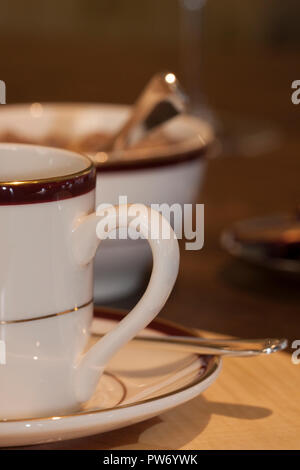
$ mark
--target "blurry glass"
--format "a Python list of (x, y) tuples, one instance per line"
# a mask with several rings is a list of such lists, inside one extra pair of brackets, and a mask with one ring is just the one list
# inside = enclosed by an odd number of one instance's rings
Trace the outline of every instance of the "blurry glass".
[(183, 71), (185, 86), (191, 99), (191, 105), (192, 111), (196, 114), (208, 116), (212, 118), (212, 113), (205, 103), (204, 94), (202, 90), (202, 19), (202, 9), (208, 0), (179, 0), (181, 11), (181, 42), (180, 40), (181, 66)]
[[(263, 22), (265, 18), (265, 10), (258, 4), (253, 10), (260, 17), (253, 22), (249, 10), (249, 4), (243, 4), (243, 7), (234, 1), (221, 5), (217, 0), (179, 0), (180, 12), (180, 45), (181, 67), (183, 71), (183, 81), (187, 92), (191, 99), (191, 111), (195, 114), (206, 119), (213, 124), (223, 145), (223, 153), (231, 155), (253, 156), (269, 151), (280, 143), (280, 134), (269, 123), (261, 122), (223, 110), (214, 110), (208, 105), (203, 88), (204, 67), (203, 62), (204, 42), (203, 34), (206, 18), (206, 8), (210, 6), (210, 14), (215, 14), (215, 21), (208, 24), (213, 30), (209, 36), (215, 35), (221, 43), (222, 27), (225, 31), (224, 37), (242, 34), (250, 36), (254, 35), (258, 37), (263, 29), (259, 21)], [(223, 26), (228, 21), (229, 25)], [(240, 16), (241, 11), (244, 16)], [(216, 7), (214, 12), (214, 4)]]

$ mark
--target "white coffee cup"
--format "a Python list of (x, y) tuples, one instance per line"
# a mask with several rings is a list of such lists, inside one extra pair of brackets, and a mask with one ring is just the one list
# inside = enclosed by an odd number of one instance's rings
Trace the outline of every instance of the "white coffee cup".
[[(118, 326), (86, 351), (93, 312), (93, 259), (100, 241), (108, 235), (100, 223), (105, 219), (111, 231), (128, 225), (131, 219), (129, 207), (111, 208), (95, 214), (95, 169), (87, 157), (65, 150), (21, 144), (0, 144), (0, 378), (0, 419), (14, 419), (64, 414), (80, 409), (81, 404), (90, 398), (107, 363), (113, 354), (151, 321), (159, 312), (169, 296), (177, 276), (179, 261), (178, 243), (166, 220), (146, 206), (138, 205), (140, 230), (150, 244), (153, 255), (153, 271), (148, 287), (142, 298), (130, 313), (120, 322)], [(166, 227), (171, 235), (168, 239), (161, 236), (152, 240), (150, 234), (150, 224), (160, 224), (160, 230), (153, 230), (157, 235)]]

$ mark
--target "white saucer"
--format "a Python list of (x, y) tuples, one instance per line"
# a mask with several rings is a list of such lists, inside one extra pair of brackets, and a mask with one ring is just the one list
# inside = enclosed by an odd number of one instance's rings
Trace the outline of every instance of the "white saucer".
[[(100, 379), (98, 388), (94, 395), (81, 411), (71, 415), (29, 419), (0, 421), (0, 447), (29, 445), (71, 439), (101, 433), (126, 426), (156, 416), (197, 396), (215, 381), (221, 369), (221, 360), (215, 356), (201, 356), (182, 352), (173, 348), (169, 351), (160, 349), (159, 345), (152, 345), (135, 342), (131, 342), (122, 349), (110, 362), (105, 373)], [(107, 332), (122, 317), (122, 313), (95, 308), (95, 314), (100, 317), (95, 319), (93, 325), (93, 341), (97, 334)], [(155, 320), (143, 333), (147, 335), (193, 335), (191, 331), (174, 324)]]

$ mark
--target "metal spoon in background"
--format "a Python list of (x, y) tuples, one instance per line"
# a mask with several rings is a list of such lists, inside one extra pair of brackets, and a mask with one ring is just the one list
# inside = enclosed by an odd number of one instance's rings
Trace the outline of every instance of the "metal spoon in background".
[(179, 336), (163, 336), (159, 337), (153, 336), (137, 336), (131, 341), (143, 342), (151, 347), (156, 343), (160, 348), (164, 347), (169, 350), (175, 347), (194, 354), (214, 355), (218, 355), (234, 357), (250, 357), (260, 355), (268, 355), (286, 349), (288, 345), (288, 341), (284, 339), (215, 339), (191, 337)]
[(147, 342), (151, 344), (155, 343), (169, 347), (173, 345), (180, 346), (186, 351), (198, 354), (230, 356), (233, 357), (248, 357), (265, 354), (271, 354), (283, 350), (287, 347), (288, 343), (286, 339), (213, 339), (173, 336), (167, 337), (137, 337), (133, 340)]
[(145, 138), (147, 134), (160, 125), (186, 110), (188, 101), (187, 97), (181, 88), (175, 74), (168, 72), (155, 74), (147, 85), (135, 103), (131, 114), (129, 118), (117, 132), (98, 150), (102, 152), (119, 152), (132, 146)]

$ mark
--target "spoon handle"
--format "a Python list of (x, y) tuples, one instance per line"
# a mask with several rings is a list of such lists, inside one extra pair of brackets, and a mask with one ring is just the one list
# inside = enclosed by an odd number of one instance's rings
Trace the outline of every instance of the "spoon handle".
[(182, 90), (175, 75), (171, 73), (157, 73), (149, 82), (137, 100), (134, 106), (130, 117), (119, 130), (101, 149), (101, 151), (110, 151), (119, 152), (131, 146), (141, 140), (152, 130), (178, 114), (185, 111), (188, 99)]
[(153, 346), (156, 342), (160, 347), (163, 345), (169, 348), (173, 346), (179, 347), (189, 352), (199, 354), (204, 354), (221, 355), (235, 357), (249, 357), (264, 354), (269, 354), (286, 349), (288, 343), (286, 339), (211, 339), (175, 336), (147, 337), (137, 336), (134, 341), (144, 342), (145, 344), (149, 343)]

